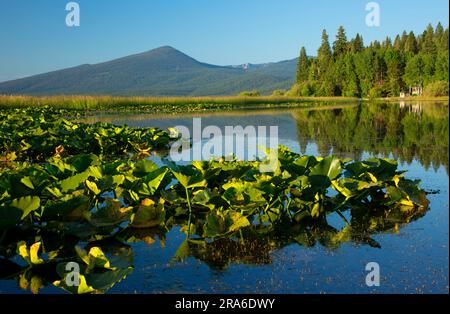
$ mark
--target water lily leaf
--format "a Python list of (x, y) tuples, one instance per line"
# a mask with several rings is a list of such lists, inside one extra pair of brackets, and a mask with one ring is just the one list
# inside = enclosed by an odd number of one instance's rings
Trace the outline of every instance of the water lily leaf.
[[(150, 196), (154, 195), (155, 193), (160, 187), (165, 180), (168, 172), (168, 168), (160, 168), (156, 170), (147, 175), (143, 180), (142, 186), (138, 192), (143, 195)], [(170, 181), (166, 181), (167, 185)]]
[(293, 162), (290, 162), (283, 166), (290, 172), (298, 176), (303, 175), (307, 172), (306, 171), (312, 167), (317, 164), (317, 159), (313, 156), (301, 156), (301, 157), (297, 159)]
[(187, 188), (189, 184), (189, 176), (183, 174), (179, 172), (173, 171), (172, 172), (178, 181), (183, 187)]
[(316, 218), (320, 216), (321, 210), (321, 204), (319, 203), (315, 203), (313, 206), (313, 207), (311, 211), (311, 216), (314, 218)]
[(25, 260), (30, 264), (31, 264), (30, 256), (29, 251), (27, 247), (27, 245), (25, 241), (20, 241), (17, 245), (17, 253)]
[[(73, 285), (68, 286), (66, 278), (67, 275), (63, 273), (64, 279), (62, 280), (54, 281), (53, 284), (57, 287), (61, 288), (73, 294), (85, 294), (95, 292), (95, 289), (87, 284), (86, 278), (83, 274), (79, 274), (79, 286)], [(65, 269), (65, 264), (61, 268)]]
[(171, 260), (171, 263), (178, 262), (182, 262), (184, 261), (191, 256), (192, 252), (192, 249), (199, 250), (197, 249), (202, 249), (206, 248), (207, 243), (203, 240), (199, 240), (185, 239), (178, 248)]
[(172, 174), (173, 173), (175, 177), (182, 186), (186, 188), (204, 187), (208, 184), (207, 183), (200, 174), (192, 176), (190, 176), (183, 174), (183, 173), (172, 170)]
[[(92, 247), (89, 252), (88, 257), (89, 263), (83, 274), (86, 280), (86, 286), (90, 287), (94, 290), (88, 289), (88, 292), (99, 292), (103, 293), (110, 289), (117, 283), (126, 278), (133, 270), (133, 265), (132, 267), (133, 259), (132, 251), (130, 248), (118, 247), (114, 246), (112, 249), (113, 256), (109, 260), (99, 247)], [(81, 249), (83, 259), (86, 259), (85, 251)]]
[(25, 219), (24, 218), (33, 211), (37, 210), (40, 206), (40, 198), (36, 196), (26, 196), (16, 199), (14, 199), (11, 203), (11, 207), (17, 208), (21, 210), (22, 214), (21, 219)]
[(353, 176), (358, 177), (362, 174), (368, 171), (371, 167), (372, 166), (374, 167), (379, 165), (379, 163), (377, 159), (376, 162), (363, 162), (359, 161), (350, 163), (346, 165), (345, 164), (345, 169), (350, 172), (349, 176)]
[(90, 166), (94, 166), (99, 165), (99, 157), (93, 154), (79, 154), (81, 155), (76, 155), (72, 157), (71, 157), (67, 160), (69, 164), (75, 168), (77, 172), (83, 172), (87, 170)]
[(223, 198), (227, 200), (231, 204), (249, 205), (251, 203), (256, 206), (266, 203), (266, 201), (263, 196), (264, 192), (256, 188), (255, 184), (251, 182), (241, 181), (233, 181), (225, 184), (221, 187), (226, 191), (223, 194)]
[(30, 246), (29, 250), (25, 241), (20, 241), (17, 245), (17, 252), (30, 266), (34, 265), (38, 265), (44, 263), (44, 259), (43, 261), (38, 255), (39, 250), (41, 245), (41, 242), (37, 242)]
[(203, 236), (207, 238), (211, 238), (219, 236), (226, 233), (227, 231), (227, 226), (226, 219), (225, 215), (221, 212), (220, 211), (216, 211), (209, 214), (208, 214), (204, 228)]
[(75, 248), (78, 255), (86, 264), (87, 266), (86, 273), (88, 273), (94, 269), (96, 268), (113, 269), (111, 266), (110, 262), (103, 252), (99, 247), (94, 247), (90, 248), (89, 253), (86, 253), (86, 251), (77, 245)]
[(63, 192), (69, 192), (69, 191), (77, 189), (89, 176), (89, 174), (85, 172), (78, 174), (65, 179), (60, 182), (61, 190)]
[(131, 222), (131, 226), (137, 228), (146, 228), (158, 226), (164, 223), (165, 217), (164, 200), (160, 199), (158, 205), (153, 201), (149, 199), (144, 199), (134, 215)]
[[(46, 220), (54, 219), (59, 218), (65, 218), (67, 219), (69, 214), (73, 212), (86, 212), (89, 208), (89, 198), (84, 195), (77, 195), (69, 194), (65, 195), (56, 201), (47, 202), (43, 212), (42, 218)], [(71, 218), (74, 218), (73, 214)]]
[(98, 227), (113, 226), (119, 224), (124, 221), (130, 219), (132, 212), (132, 207), (122, 207), (121, 203), (118, 199), (107, 198), (105, 202), (105, 206), (99, 208), (96, 213), (92, 217), (90, 223)]
[(328, 156), (330, 157), (324, 158), (316, 165), (312, 168), (310, 172), (310, 176), (325, 176), (329, 178), (330, 180), (334, 180), (340, 173), (342, 169), (340, 160), (337, 158), (333, 156)]
[(125, 176), (123, 175), (113, 175), (112, 177), (112, 181), (113, 185), (117, 186), (123, 184), (123, 183), (125, 180)]
[(387, 194), (392, 202), (398, 202), (404, 198), (405, 196), (405, 194), (398, 188), (393, 186), (390, 186), (386, 187)]
[(231, 211), (230, 210), (228, 217), (230, 221), (231, 219), (231, 224), (228, 228), (230, 233), (231, 232), (234, 232), (242, 228), (249, 226), (250, 224), (249, 220), (244, 216), (237, 212)]
[(33, 265), (35, 265), (40, 264), (44, 262), (41, 258), (39, 258), (38, 254), (41, 244), (41, 242), (37, 242), (30, 246), (30, 260)]
[(86, 275), (86, 280), (89, 284), (89, 286), (98, 291), (103, 293), (112, 288), (116, 284), (123, 280), (133, 271), (133, 267), (127, 267), (125, 268), (120, 268), (103, 272), (91, 272)]
[(89, 258), (88, 271), (97, 267), (102, 268), (107, 268), (107, 269), (111, 268), (110, 262), (103, 252), (99, 247), (92, 247), (89, 251), (89, 255), (88, 253)]
[(100, 194), (101, 192), (102, 191), (98, 188), (96, 183), (88, 180), (86, 180), (85, 183), (88, 189), (94, 193), (96, 195)]
[(83, 262), (85, 262), (86, 265), (89, 265), (90, 262), (89, 257), (87, 251), (82, 248), (79, 246), (75, 246), (75, 250), (76, 252)]
[(203, 189), (205, 190), (200, 190), (193, 193), (193, 198), (191, 199), (191, 203), (201, 205), (211, 209), (215, 208), (217, 203), (213, 198), (219, 199), (220, 195), (214, 194), (210, 191), (207, 189)]
[(139, 177), (145, 176), (145, 175), (158, 169), (158, 167), (153, 161), (146, 159), (141, 159), (135, 164), (134, 175), (138, 176)]
[(376, 177), (377, 180), (385, 180), (391, 178), (396, 175), (396, 171), (398, 166), (397, 162), (393, 160), (385, 158), (372, 158), (367, 160), (363, 161), (354, 162), (346, 165), (345, 168), (349, 171), (351, 175), (358, 177), (367, 172)]
[(330, 244), (331, 246), (336, 248), (340, 246), (343, 243), (350, 241), (351, 237), (351, 230), (352, 232), (351, 226), (347, 226), (335, 234), (330, 237)]
[(81, 247), (76, 247), (77, 252), (81, 259), (85, 262), (86, 266), (80, 264), (80, 272), (79, 276), (80, 282), (80, 286), (67, 286), (67, 281), (66, 264), (62, 263), (57, 265), (57, 271), (63, 280), (54, 282), (55, 285), (75, 294), (92, 293), (104, 293), (122, 280), (133, 271), (133, 261), (132, 250), (128, 248), (118, 248), (114, 247), (113, 251), (113, 255), (109, 261), (103, 251), (98, 247), (92, 247), (88, 254)]
[(74, 190), (78, 189), (80, 186), (82, 184), (91, 176), (95, 178), (96, 179), (101, 179), (102, 177), (102, 172), (100, 167), (94, 166), (90, 166), (88, 169), (83, 172), (70, 177), (60, 181), (61, 191), (65, 193)]
[(237, 212), (233, 211), (227, 211), (223, 212), (219, 211), (213, 211), (208, 214), (204, 228), (203, 236), (207, 238), (212, 238), (220, 236), (229, 233), (237, 231), (241, 229), (250, 225), (250, 223), (246, 217)]
[(340, 178), (342, 179), (334, 180), (332, 182), (333, 188), (339, 192), (347, 198), (350, 198), (361, 194), (363, 190), (378, 185), (375, 183), (370, 183), (363, 181), (350, 178)]
[(20, 178), (22, 179), (19, 181), (27, 187), (31, 189), (34, 189), (34, 186), (32, 182), (30, 177), (27, 176), (27, 177)]
[(189, 239), (187, 239), (182, 242), (182, 243), (178, 248), (173, 257), (172, 256), (172, 261), (177, 262), (182, 262), (185, 260), (189, 257), (191, 252), (190, 251)]

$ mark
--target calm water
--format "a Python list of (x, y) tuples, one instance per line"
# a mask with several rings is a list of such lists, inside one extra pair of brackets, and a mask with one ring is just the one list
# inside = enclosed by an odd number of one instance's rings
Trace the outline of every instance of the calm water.
[[(201, 117), (203, 126), (214, 125), (220, 127), (242, 125), (279, 126), (279, 143), (301, 153), (325, 156), (331, 154), (359, 159), (375, 156), (383, 156), (397, 159), (401, 169), (407, 170), (409, 179), (422, 179), (422, 189), (435, 192), (429, 195), (430, 209), (424, 216), (403, 226), (400, 230), (374, 234), (371, 238), (378, 243), (379, 247), (349, 242), (333, 249), (318, 244), (308, 247), (292, 240), (275, 247), (253, 245), (249, 243), (233, 248), (228, 243), (211, 244), (207, 253), (193, 255), (182, 262), (173, 262), (173, 256), (186, 237), (176, 228), (156, 238), (154, 243), (148, 244), (143, 241), (130, 244), (134, 252), (134, 270), (131, 275), (111, 289), (110, 293), (328, 293), (448, 293), (449, 289), (449, 228), (448, 121), (448, 104), (414, 103), (399, 104), (347, 105), (316, 109), (295, 109), (287, 111), (259, 111), (185, 115), (179, 116), (160, 116), (140, 114), (100, 115), (87, 120), (110, 122), (142, 127), (159, 127), (164, 128), (182, 125), (192, 129), (192, 118)], [(376, 261), (381, 267), (381, 287), (369, 287), (365, 286), (365, 264)], [(0, 281), (0, 292), (20, 292), (16, 281)], [(342, 221), (335, 217), (330, 217), (330, 222), (342, 228)], [(60, 293), (59, 289), (48, 287), (40, 292)]]

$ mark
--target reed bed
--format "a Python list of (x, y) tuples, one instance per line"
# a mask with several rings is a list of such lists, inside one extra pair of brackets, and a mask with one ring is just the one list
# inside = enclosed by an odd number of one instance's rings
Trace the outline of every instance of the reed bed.
[(195, 97), (124, 97), (102, 96), (81, 96), (77, 95), (69, 96), (42, 96), (0, 95), (0, 108), (14, 108), (37, 107), (49, 106), (58, 109), (97, 110), (143, 109), (186, 111), (206, 109), (233, 109), (251, 107), (257, 105), (275, 106), (315, 102), (338, 101), (358, 101), (358, 98), (340, 97), (297, 97), (275, 96), (260, 96), (256, 97), (240, 96)]

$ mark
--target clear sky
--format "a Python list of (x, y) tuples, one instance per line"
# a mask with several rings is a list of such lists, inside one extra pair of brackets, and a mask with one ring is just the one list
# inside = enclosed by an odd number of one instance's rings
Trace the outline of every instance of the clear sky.
[(203, 62), (222, 65), (278, 61), (297, 57), (300, 46), (306, 46), (308, 55), (315, 55), (320, 42), (321, 29), (327, 29), (332, 42), (339, 25), (344, 25), (349, 38), (360, 32), (366, 42), (395, 35), (403, 30), (421, 32), (430, 21), (434, 26), (439, 20), (447, 28), (449, 17), (449, 0), (378, 0), (381, 16), (380, 27), (368, 27), (365, 22), (367, 0), (344, 0), (340, 1), (324, 0), (78, 0), (80, 7), (80, 27), (67, 28), (65, 21), (68, 12), (64, 9), (69, 0), (0, 0), (0, 81), (17, 78), (86, 63), (95, 63), (149, 50), (164, 45), (170, 45)]

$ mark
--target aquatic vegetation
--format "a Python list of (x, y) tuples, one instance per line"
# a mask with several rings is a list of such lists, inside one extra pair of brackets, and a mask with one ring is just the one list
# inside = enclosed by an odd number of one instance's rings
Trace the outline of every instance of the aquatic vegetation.
[(47, 158), (53, 156), (57, 157), (62, 154), (69, 155), (75, 155), (85, 153), (92, 153), (100, 155), (104, 158), (113, 158), (119, 156), (126, 156), (130, 154), (141, 153), (145, 155), (149, 150), (153, 150), (167, 148), (170, 141), (170, 136), (168, 132), (155, 128), (131, 128), (127, 126), (116, 126), (111, 124), (101, 123), (90, 124), (76, 123), (63, 117), (77, 116), (77, 112), (71, 111), (44, 108), (40, 109), (18, 109), (0, 112), (0, 146), (2, 150), (2, 161), (12, 160), (28, 161), (32, 162), (43, 161)]
[[(163, 242), (165, 233), (175, 227), (186, 234), (186, 240), (174, 257), (174, 262), (192, 256), (221, 267), (231, 260), (247, 262), (239, 252), (258, 250), (268, 259), (270, 251), (291, 243), (309, 246), (319, 243), (331, 249), (349, 241), (378, 247), (371, 234), (397, 230), (402, 225), (422, 216), (429, 209), (426, 194), (419, 186), (420, 182), (407, 179), (394, 160), (381, 158), (356, 161), (330, 156), (326, 158), (300, 155), (280, 146), (278, 150), (278, 165), (273, 172), (260, 172), (260, 165), (264, 160), (251, 161), (225, 160), (195, 161), (188, 165), (178, 165), (166, 159), (162, 166), (146, 158), (156, 150), (169, 146), (171, 138), (167, 132), (157, 129), (137, 129), (104, 123), (89, 125), (61, 118), (59, 113), (43, 110), (0, 113), (1, 144), (0, 177), (0, 250), (2, 269), (1, 278), (17, 278), (21, 287), (37, 291), (48, 283), (74, 293), (104, 293), (133, 271), (133, 253), (130, 243), (142, 241), (152, 244), (157, 236)], [(326, 218), (338, 214), (346, 226), (339, 230), (329, 225)], [(79, 265), (78, 285), (69, 285), (67, 278), (73, 275), (73, 262)], [(257, 259), (249, 262), (262, 262)]]
[(56, 109), (76, 110), (129, 111), (137, 110), (151, 112), (166, 112), (171, 114), (181, 112), (206, 111), (218, 110), (223, 111), (237, 109), (247, 109), (279, 107), (304, 106), (313, 103), (316, 105), (322, 102), (333, 101), (357, 102), (358, 98), (348, 97), (298, 97), (276, 96), (251, 96), (179, 97), (123, 97), (101, 96), (57, 96), (41, 97), (10, 95), (0, 95), (0, 108), (6, 109), (11, 108), (41, 108), (46, 106)]

